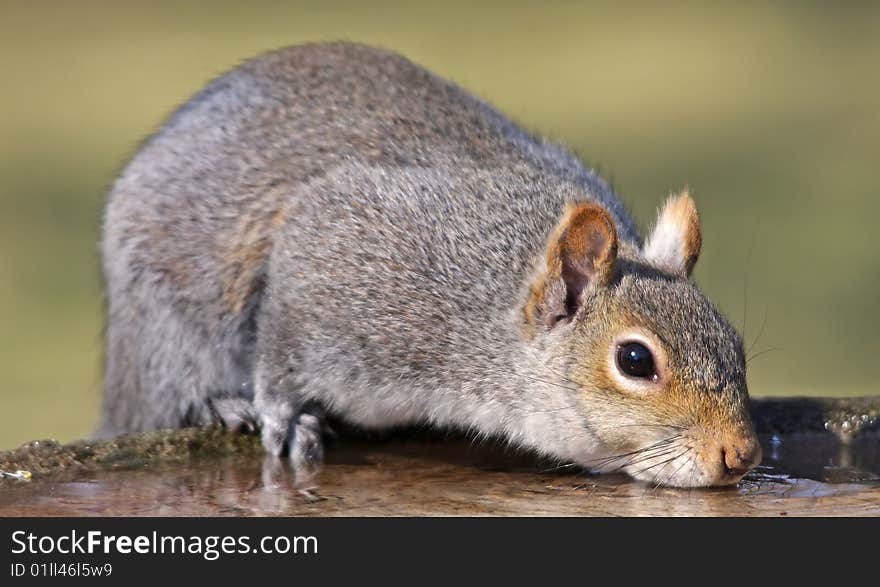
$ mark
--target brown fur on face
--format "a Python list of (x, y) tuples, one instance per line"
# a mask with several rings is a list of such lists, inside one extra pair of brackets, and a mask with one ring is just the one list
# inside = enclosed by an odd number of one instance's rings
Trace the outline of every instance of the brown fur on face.
[[(566, 377), (583, 388), (582, 400), (586, 414), (595, 414), (590, 421), (591, 429), (613, 454), (624, 455), (661, 443), (660, 448), (631, 459), (607, 460), (600, 463), (607, 470), (623, 467), (632, 476), (656, 474), (664, 483), (694, 485), (735, 483), (743, 473), (730, 473), (725, 467), (725, 455), (740, 451), (752, 460), (744, 460), (743, 470), (749, 470), (761, 457), (749, 415), (744, 361), (739, 337), (706, 302), (699, 302), (695, 288), (687, 279), (653, 276), (648, 267), (640, 280), (628, 275), (590, 297), (589, 313), (602, 316), (602, 320), (580, 320), (572, 334), (568, 354), (574, 358)], [(655, 380), (628, 382), (618, 374), (614, 358), (616, 342), (626, 340), (646, 341), (654, 356), (659, 377)], [(622, 263), (619, 271), (638, 271), (639, 264)]]

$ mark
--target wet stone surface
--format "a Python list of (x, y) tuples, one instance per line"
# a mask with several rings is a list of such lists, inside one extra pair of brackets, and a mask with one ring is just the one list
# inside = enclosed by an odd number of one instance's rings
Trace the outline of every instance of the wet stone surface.
[(161, 432), (100, 443), (81, 443), (63, 446), (49, 442), (33, 443), (16, 451), (0, 453), (0, 471), (30, 470), (31, 480), (0, 479), (0, 516), (59, 515), (353, 515), (437, 515), (610, 516), (663, 515), (732, 516), (880, 515), (880, 441), (876, 421), (880, 398), (851, 400), (767, 400), (755, 403), (754, 414), (764, 450), (764, 463), (733, 488), (686, 490), (654, 487), (617, 475), (594, 476), (554, 466), (527, 454), (515, 454), (492, 445), (474, 446), (466, 440), (415, 434), (368, 440), (336, 440), (328, 448), (326, 465), (312, 475), (295, 475), (286, 465), (263, 455), (256, 438), (213, 429)]

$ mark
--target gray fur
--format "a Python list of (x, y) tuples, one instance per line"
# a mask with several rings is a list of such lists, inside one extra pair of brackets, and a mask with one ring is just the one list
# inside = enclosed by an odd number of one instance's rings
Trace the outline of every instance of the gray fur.
[[(419, 423), (466, 429), (581, 464), (614, 451), (601, 432), (608, 419), (635, 417), (606, 390), (591, 390), (581, 349), (608, 327), (603, 310), (623, 307), (667, 340), (682, 377), (733, 406), (746, 396), (741, 341), (727, 322), (686, 278), (667, 275), (640, 257), (641, 239), (632, 220), (606, 183), (560, 146), (534, 137), (470, 94), (393, 53), (354, 44), (316, 44), (289, 48), (259, 57), (217, 79), (176, 112), (130, 161), (109, 195), (104, 225), (103, 253), (108, 309), (105, 396), (102, 429), (104, 435), (224, 421), (236, 426), (257, 417), (267, 449), (277, 455), (289, 448), (295, 465), (321, 458), (321, 418), (327, 412), (367, 429)], [(543, 328), (531, 339), (522, 335), (522, 310), (530, 279), (541, 270), (546, 243), (567, 202), (598, 202), (613, 218), (622, 247), (615, 282), (601, 291), (584, 292), (585, 303), (572, 323)]]

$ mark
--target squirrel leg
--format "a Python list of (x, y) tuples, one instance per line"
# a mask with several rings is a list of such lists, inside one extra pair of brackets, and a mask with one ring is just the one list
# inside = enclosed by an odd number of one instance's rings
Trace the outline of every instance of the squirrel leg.
[(315, 405), (311, 405), (300, 411), (290, 432), (291, 437), (288, 441), (289, 449), (289, 458), (295, 469), (300, 470), (319, 464), (323, 461), (323, 440), (324, 418), (323, 410)]
[(312, 405), (294, 413), (289, 419), (262, 416), (262, 441), (264, 446), (269, 453), (275, 456), (287, 455), (294, 469), (300, 470), (318, 465), (323, 461), (323, 423), (324, 415), (322, 410), (316, 406)]
[(324, 412), (319, 405), (309, 402), (300, 402), (295, 391), (282, 394), (258, 388), (255, 400), (255, 404), (260, 420), (262, 442), (267, 452), (276, 457), (287, 455), (295, 470), (319, 465), (323, 459), (323, 444)]

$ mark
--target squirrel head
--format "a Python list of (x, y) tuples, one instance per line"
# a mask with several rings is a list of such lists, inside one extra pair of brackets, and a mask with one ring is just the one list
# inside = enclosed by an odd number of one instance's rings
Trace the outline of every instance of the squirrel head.
[(554, 450), (596, 471), (621, 470), (640, 480), (672, 486), (701, 486), (733, 484), (760, 461), (760, 448), (749, 417), (744, 352), (740, 335), (689, 278), (702, 247), (699, 220), (694, 202), (686, 192), (668, 200), (644, 246), (618, 241), (614, 222), (606, 210), (593, 203), (569, 204), (549, 239), (522, 308), (523, 334), (541, 358), (533, 369), (541, 369), (540, 380), (553, 382), (570, 395), (579, 417), (563, 418), (567, 426), (581, 427), (598, 445), (603, 458), (582, 458), (568, 446)]

